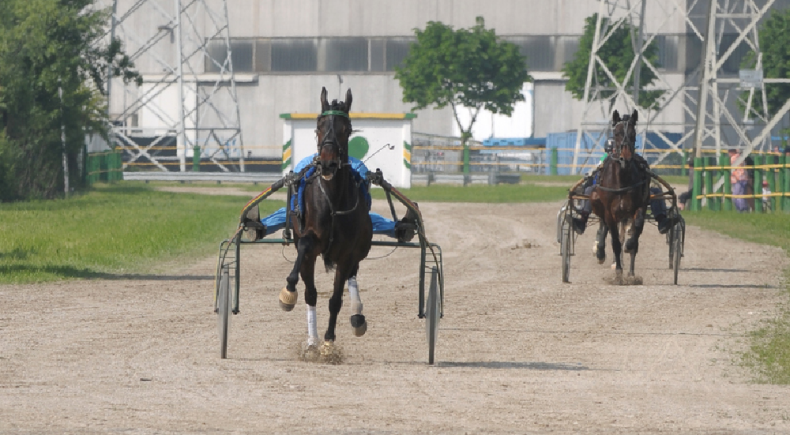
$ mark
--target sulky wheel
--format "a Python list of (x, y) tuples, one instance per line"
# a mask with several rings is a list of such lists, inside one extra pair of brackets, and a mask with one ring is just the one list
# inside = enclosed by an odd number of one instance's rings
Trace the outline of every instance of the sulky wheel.
[(679, 223), (673, 227), (672, 234), (671, 252), (672, 256), (672, 262), (674, 278), (674, 284), (677, 285), (678, 281), (678, 276), (680, 265), (680, 261), (682, 254), (682, 235), (681, 224)]
[(217, 299), (218, 329), (220, 341), (220, 355), (222, 359), (227, 359), (227, 348), (230, 323), (230, 318), (232, 306), (232, 293), (230, 290), (230, 284), (229, 267), (226, 265), (222, 267), (217, 294)]
[(561, 233), (561, 246), (562, 268), (562, 281), (568, 284), (570, 271), (571, 255), (572, 231), (571, 218), (569, 214), (566, 214), (564, 220), (563, 218)]
[(438, 327), (441, 314), (441, 298), (439, 294), (438, 285), (439, 278), (437, 267), (432, 267), (431, 274), (431, 282), (429, 290), (425, 313), (426, 323), (426, 332), (428, 344), (428, 364), (434, 364), (435, 347), (438, 334)]
[(669, 259), (668, 257), (669, 265), (669, 269), (673, 269), (674, 265), (674, 242), (675, 234), (677, 231), (677, 225), (674, 225), (669, 231), (666, 236), (667, 240), (667, 243), (669, 247)]

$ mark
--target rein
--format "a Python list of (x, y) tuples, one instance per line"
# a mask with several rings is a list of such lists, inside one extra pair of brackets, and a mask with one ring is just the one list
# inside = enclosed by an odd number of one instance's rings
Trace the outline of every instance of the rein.
[(323, 256), (326, 256), (331, 248), (334, 238), (334, 229), (336, 216), (349, 214), (355, 211), (359, 204), (359, 199), (361, 195), (359, 191), (360, 184), (356, 183), (351, 183), (355, 185), (356, 199), (353, 208), (343, 211), (337, 211), (333, 205), (332, 202), (327, 193), (320, 178), (318, 178), (319, 187), (326, 200), (331, 212), (331, 219), (329, 241), (326, 248), (322, 253)]
[[(322, 253), (323, 257), (327, 255), (334, 241), (334, 229), (336, 217), (353, 213), (358, 208), (360, 196), (359, 188), (360, 184), (354, 183), (356, 192), (354, 205), (351, 209), (340, 211), (335, 208), (320, 178), (317, 182), (322, 193), (328, 204), (331, 214), (331, 221), (329, 235), (329, 242), (326, 248)], [(324, 136), (324, 140), (319, 145), (319, 149), (323, 147), (330, 135), (334, 141), (338, 146), (336, 133), (334, 131), (334, 123), (330, 117), (328, 134)], [(327, 116), (341, 116), (347, 119), (350, 119), (346, 112), (339, 110), (328, 110), (321, 113), (320, 117)], [(343, 166), (349, 165), (348, 161), (348, 156), (341, 156), (341, 161), (338, 168), (342, 170)]]
[(626, 192), (632, 190), (646, 182), (646, 180), (643, 180), (635, 184), (625, 187), (616, 189), (612, 188), (608, 188), (600, 185), (596, 185), (596, 189), (600, 189), (607, 192), (616, 193), (621, 193)]

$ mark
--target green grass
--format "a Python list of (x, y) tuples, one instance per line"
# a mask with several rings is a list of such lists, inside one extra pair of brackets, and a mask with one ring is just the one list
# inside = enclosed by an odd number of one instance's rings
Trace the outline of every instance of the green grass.
[[(501, 203), (517, 203), (555, 201), (567, 198), (568, 186), (541, 186), (520, 184), (522, 185), (499, 185), (495, 186), (483, 185), (455, 186), (447, 185), (415, 186), (410, 189), (401, 190), (408, 198), (414, 201), (437, 202)], [(376, 199), (385, 199), (385, 192), (380, 189), (371, 189), (372, 197)]]
[[(151, 273), (162, 263), (184, 263), (192, 259), (213, 253), (220, 241), (232, 234), (236, 227), (239, 213), (247, 201), (238, 197), (158, 192), (142, 185), (123, 185), (97, 186), (93, 191), (65, 200), (0, 204), (0, 232), (3, 236), (0, 242), (0, 283), (25, 283), (77, 278), (111, 278), (125, 274)], [(261, 213), (268, 213), (281, 206), (282, 202), (266, 201), (261, 208)]]
[[(767, 321), (758, 329), (750, 333), (748, 350), (741, 354), (741, 361), (744, 366), (752, 370), (758, 382), (790, 385), (790, 311), (785, 303), (776, 317)], [(781, 213), (773, 214), (743, 214), (731, 212), (703, 212), (684, 212), (687, 223), (728, 235), (735, 238), (782, 248), (786, 254), (790, 254), (790, 214)], [(786, 283), (785, 295), (790, 301), (790, 269), (785, 271)]]

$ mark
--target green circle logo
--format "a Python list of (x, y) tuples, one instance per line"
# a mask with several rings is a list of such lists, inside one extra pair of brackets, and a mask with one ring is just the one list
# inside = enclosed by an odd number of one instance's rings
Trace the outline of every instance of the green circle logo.
[(361, 136), (356, 136), (349, 141), (349, 154), (350, 156), (361, 160), (367, 153), (369, 149), (369, 145), (367, 140)]

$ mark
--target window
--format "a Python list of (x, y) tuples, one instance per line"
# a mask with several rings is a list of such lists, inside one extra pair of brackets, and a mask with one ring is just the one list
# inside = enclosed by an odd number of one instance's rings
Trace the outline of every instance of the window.
[(328, 38), (323, 40), (322, 48), (325, 54), (325, 63), (323, 71), (332, 72), (357, 71), (368, 71), (368, 40), (365, 38)]
[(385, 47), (386, 69), (388, 71), (394, 71), (396, 66), (400, 66), (408, 53), (410, 44), (411, 44), (413, 40), (397, 38), (399, 39), (387, 39)]
[(271, 71), (292, 72), (312, 72), (317, 71), (317, 45), (313, 39), (271, 39)]

